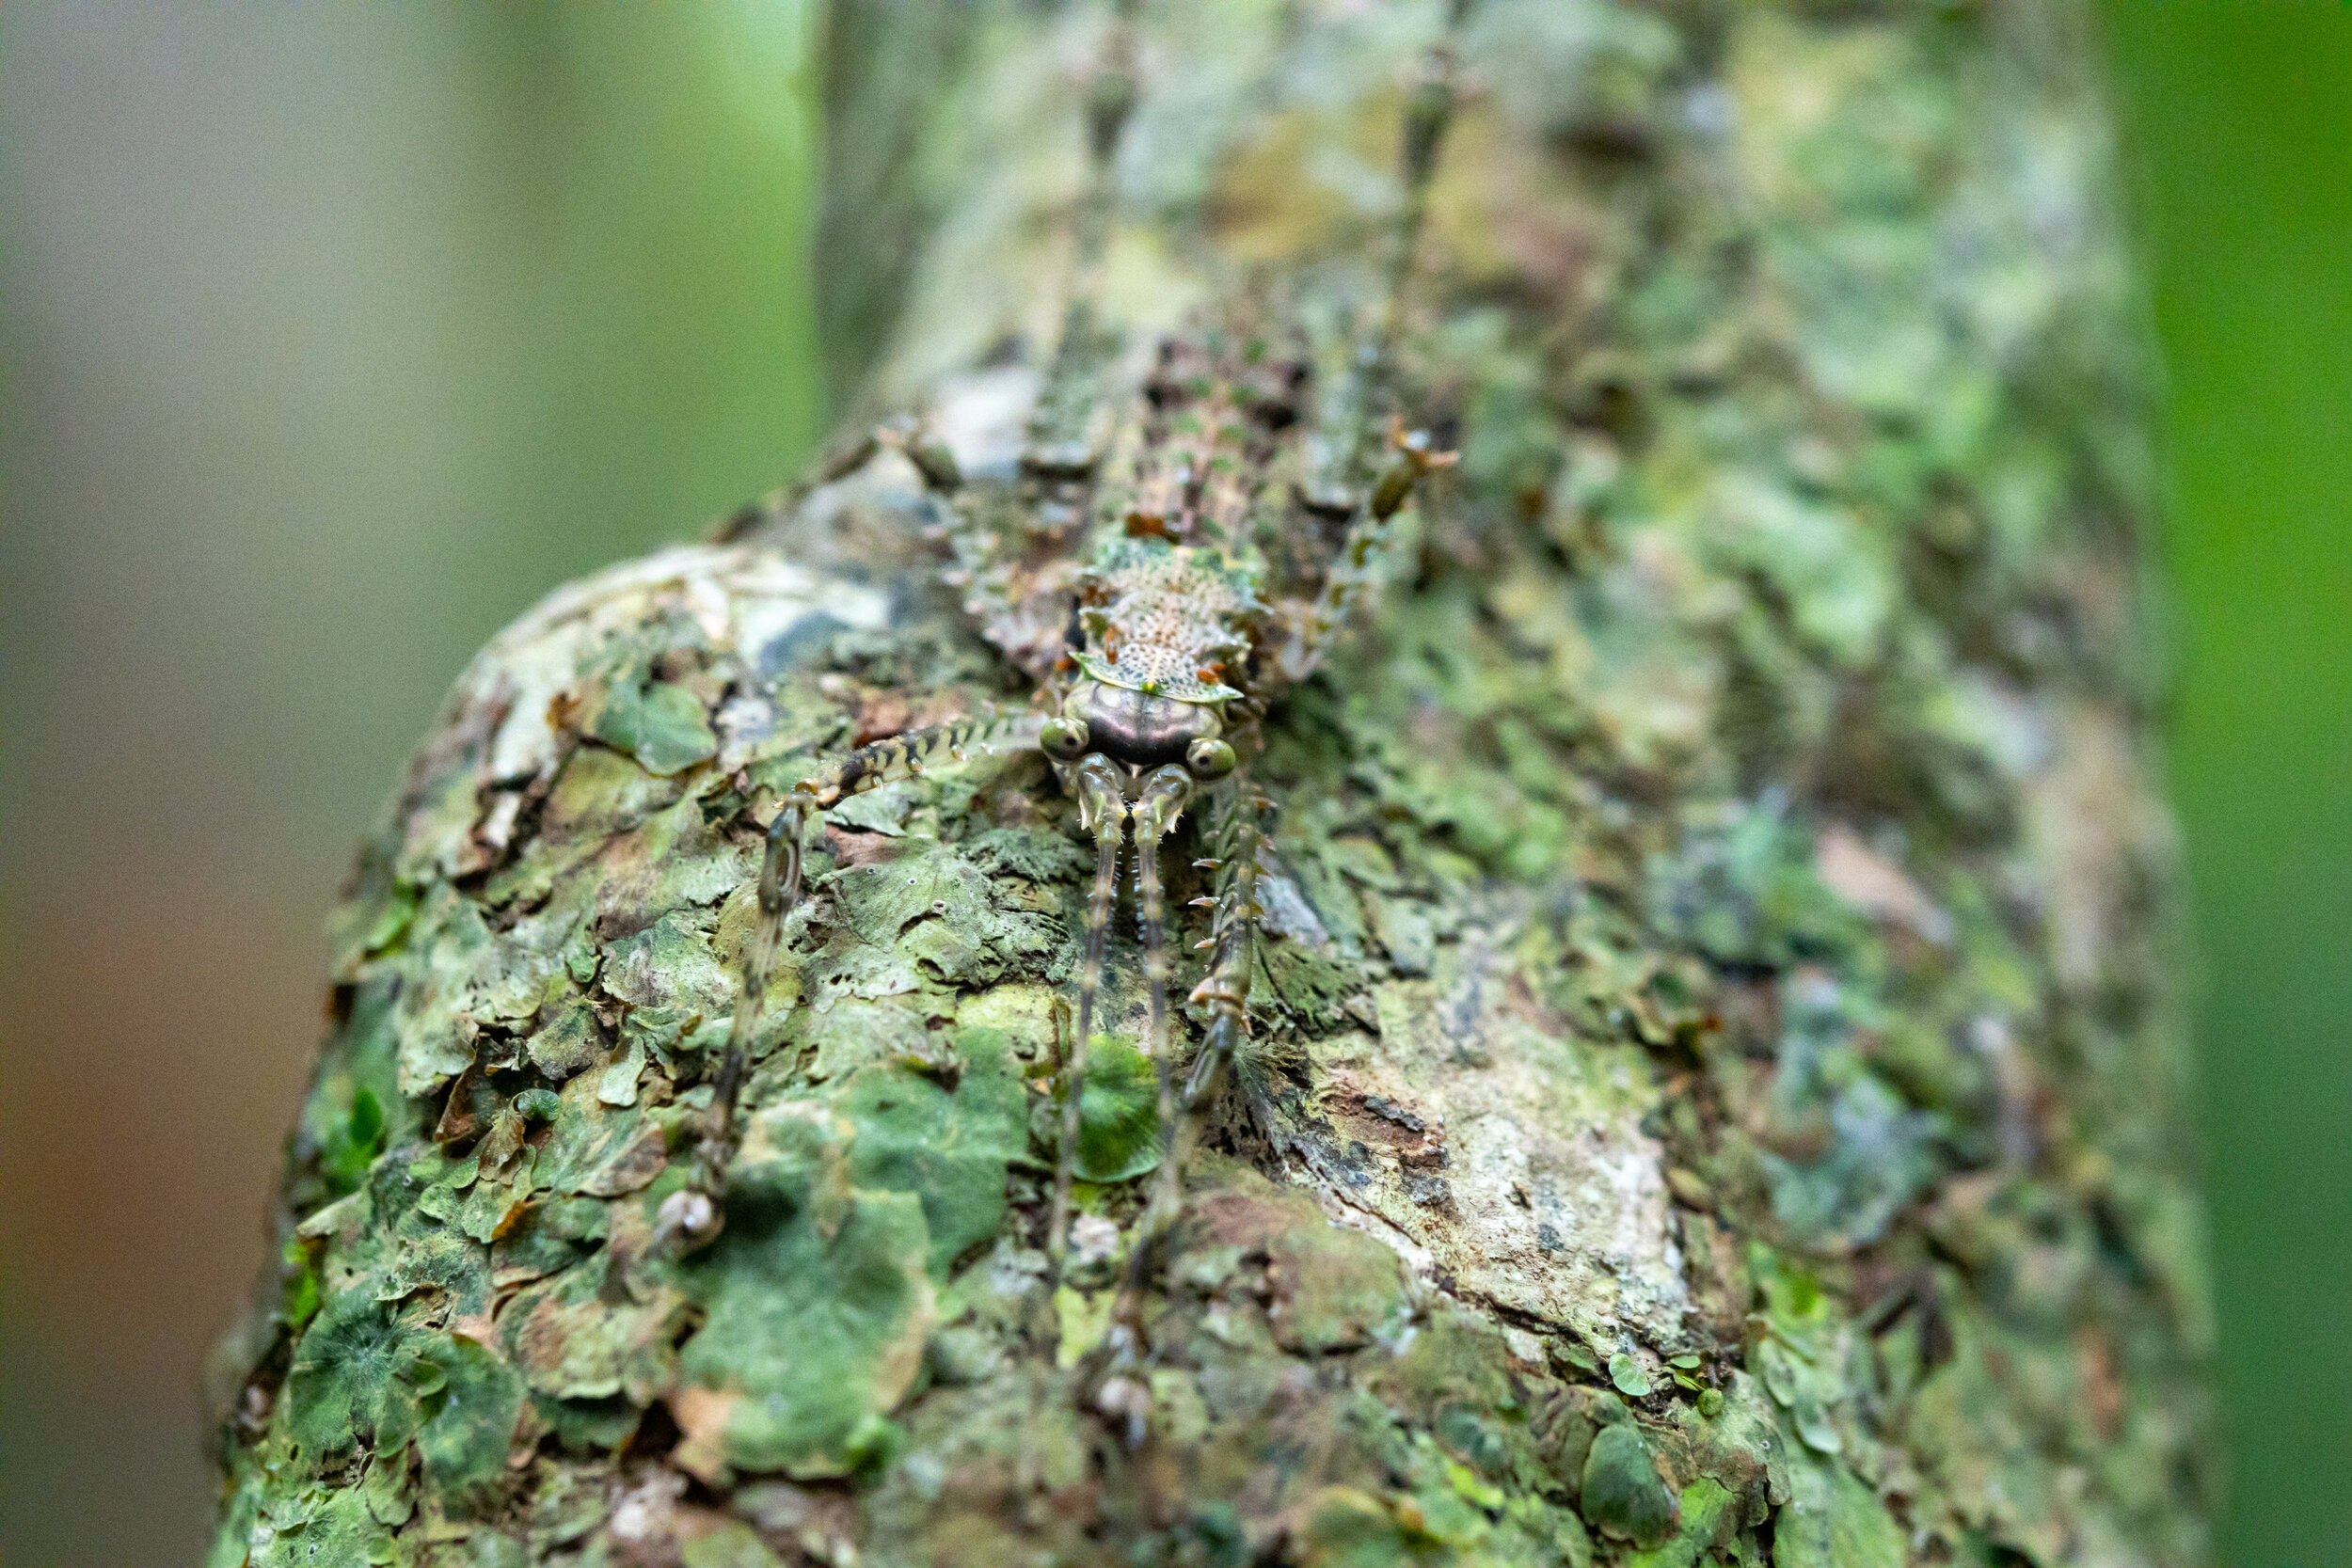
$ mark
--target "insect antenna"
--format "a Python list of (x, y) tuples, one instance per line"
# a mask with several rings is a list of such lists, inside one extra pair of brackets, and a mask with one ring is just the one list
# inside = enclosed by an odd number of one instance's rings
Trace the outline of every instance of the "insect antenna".
[[(1220, 872), (1212, 935), (1205, 944), (1213, 950), (1208, 973), (1187, 1000), (1209, 1005), (1212, 1014), (1206, 1037), (1181, 1095), (1175, 1087), (1171, 1057), (1162, 1054), (1161, 1104), (1163, 1157), (1154, 1192), (1128, 1259), (1125, 1275), (1111, 1315), (1133, 1340), (1140, 1337), (1139, 1305), (1181, 1209), (1181, 1164), (1196, 1139), (1200, 1117), (1215, 1104), (1227, 1066), (1234, 1057), (1247, 1029), (1247, 1009), (1255, 949), (1255, 925), (1262, 912), (1255, 900), (1260, 836), (1256, 822), (1260, 800), (1239, 776), (1222, 789), (1216, 859)], [(1150, 897), (1156, 903), (1156, 861)], [(1155, 1009), (1154, 1038), (1163, 1035)]]
[(1071, 1195), (1081, 1130), (1081, 1110), (1094, 1008), (1101, 981), (1106, 936), (1117, 895), (1117, 877), (1128, 810), (1117, 767), (1101, 753), (1089, 753), (1075, 768), (1081, 826), (1094, 835), (1097, 846), (1097, 868), (1089, 908), (1085, 952), (1081, 972), (1076, 1039), (1067, 1064), (1054, 1191), (1049, 1213), (1048, 1253), (1055, 1277), (1058, 1277), (1069, 1228)]

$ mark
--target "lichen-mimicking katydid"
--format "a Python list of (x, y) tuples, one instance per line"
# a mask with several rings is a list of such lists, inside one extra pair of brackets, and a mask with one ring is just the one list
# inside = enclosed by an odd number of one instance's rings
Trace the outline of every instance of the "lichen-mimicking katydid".
[[(802, 883), (802, 837), (811, 816), (848, 796), (978, 752), (1042, 751), (1098, 853), (1076, 1006), (1079, 1049), (1069, 1054), (1047, 1249), (1058, 1260), (1067, 1242), (1086, 1062), (1122, 855), (1133, 853), (1164, 1149), (1145, 1235), (1156, 1241), (1179, 1203), (1185, 1121), (1211, 1101), (1248, 1028), (1262, 808), (1247, 765), (1270, 697), (1313, 670), (1366, 596), (1386, 536), (1423, 479), (1454, 463), (1399, 408), (1392, 360), (1427, 190), (1454, 99), (1454, 56), (1445, 36), (1427, 48), (1406, 103), (1400, 187), (1383, 309), (1345, 346), (1336, 386), (1317, 386), (1307, 332), (1274, 301), (1230, 312), (1160, 342), (1136, 389), (1118, 389), (1099, 291), (1113, 160), (1138, 91), (1133, 36), (1123, 15), (1108, 31), (1086, 96), (1090, 177), (1074, 212), (1074, 261), (1061, 341), (1030, 422), (1010, 508), (970, 505), (955, 460), (911, 421), (882, 428), (830, 467), (844, 476), (887, 445), (904, 451), (946, 507), (948, 542), (976, 622), (1037, 680), (1037, 708), (961, 719), (877, 740), (805, 775), (774, 806), (759, 883), (760, 922), (746, 955), (741, 995), (717, 1083), (697, 1186), (675, 1194), (663, 1220), (687, 1243), (714, 1234), (746, 1053)], [(1186, 1083), (1178, 1085), (1160, 847), (1200, 794), (1208, 796), (1212, 851), (1196, 863), (1217, 876), (1204, 975), (1189, 993), (1207, 1020)]]

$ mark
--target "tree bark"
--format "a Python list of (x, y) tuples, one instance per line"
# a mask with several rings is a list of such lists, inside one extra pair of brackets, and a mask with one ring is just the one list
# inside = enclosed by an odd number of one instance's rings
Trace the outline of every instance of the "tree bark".
[[(499, 637), (465, 673), (361, 861), (338, 917), (333, 1023), (290, 1151), (265, 1296), (218, 1358), (225, 1501), (214, 1563), (1360, 1563), (2189, 1564), (2207, 1560), (2206, 1297), (2184, 1110), (2171, 849), (2154, 790), (2139, 536), (2151, 515), (2146, 361), (2083, 14), (2064, 6), (1809, 8), (1484, 0), (1451, 34), (1460, 90), (1405, 297), (1396, 400), (1462, 456), (1429, 490), (1362, 633), (1268, 714), (1258, 782), (1277, 806), (1248, 1067), (1188, 1165), (1184, 1220), (1120, 1377), (1098, 1375), (1119, 1266), (1151, 1182), (1138, 1058), (1114, 1040), (1089, 1093), (1082, 1209), (1108, 1224), (1057, 1286), (1041, 1250), (1058, 1034), (1089, 878), (1072, 807), (1035, 758), (939, 770), (837, 807), (760, 1022), (720, 1241), (675, 1257), (653, 1227), (688, 1168), (735, 1002), (765, 807), (815, 756), (1027, 689), (971, 626), (929, 542), (941, 504), (896, 452), (745, 512), (715, 544), (671, 550), (567, 588)], [(846, 6), (837, 12), (821, 257), (829, 376), (856, 419), (920, 410), (986, 504), (1016, 505), (1021, 424), (1061, 326), (1087, 86), (1108, 17), (1087, 8)], [(1411, 70), (1447, 24), (1442, 6), (1146, 6), (1102, 296), (1130, 380), (1161, 336), (1242, 296), (1328, 321), (1376, 308)], [(1141, 963), (1114, 943), (1112, 1033), (1140, 1035)]]

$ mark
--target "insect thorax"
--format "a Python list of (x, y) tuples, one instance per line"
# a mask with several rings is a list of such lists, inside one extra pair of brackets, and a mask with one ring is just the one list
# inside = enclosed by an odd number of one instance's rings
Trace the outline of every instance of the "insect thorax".
[(1255, 599), (1253, 574), (1229, 564), (1222, 551), (1213, 546), (1173, 546), (1157, 539), (1117, 539), (1106, 543), (1082, 580), (1084, 645), (1073, 657), (1084, 675), (1107, 685), (1194, 704), (1221, 704), (1242, 693), (1223, 679), (1231, 663), (1248, 652), (1252, 621), (1263, 610)]

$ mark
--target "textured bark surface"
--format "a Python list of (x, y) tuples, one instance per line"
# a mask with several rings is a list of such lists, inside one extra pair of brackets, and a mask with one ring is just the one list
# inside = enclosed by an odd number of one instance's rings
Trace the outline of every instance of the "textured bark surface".
[[(2202, 1286), (2169, 961), (2171, 851), (2151, 783), (2136, 534), (2149, 514), (2145, 382), (2088, 47), (2057, 8), (1615, 8), (1486, 0), (1456, 37), (1466, 95), (1439, 163), (1398, 362), (1399, 403), (1463, 454), (1422, 501), (1363, 633), (1269, 714), (1256, 780), (1279, 807), (1248, 1069), (1195, 1161), (1175, 1259), (1114, 1385), (1090, 1374), (1152, 1161), (1139, 959), (1122, 931), (1085, 1123), (1089, 1257), (1050, 1289), (1040, 1231), (1053, 1142), (1054, 1000), (1069, 990), (1089, 869), (1070, 805), (1037, 758), (953, 768), (857, 797), (830, 814), (762, 1020), (721, 1240), (681, 1259), (652, 1246), (654, 1213), (681, 1182), (734, 1007), (764, 809), (817, 755), (1026, 690), (964, 619), (929, 543), (940, 504), (897, 455), (739, 517), (723, 544), (676, 549), (568, 588), (499, 638), (466, 673), (363, 859), (339, 919), (334, 1024), (291, 1149), (267, 1298), (219, 1357), (225, 1499), (215, 1563), (2193, 1563), (2206, 1560)], [(841, 20), (824, 254), (831, 373), (866, 413), (923, 408), (987, 505), (1018, 507), (1021, 427), (1057, 332), (1098, 12), (876, 8)], [(1162, 333), (1244, 293), (1340, 317), (1375, 309), (1408, 72), (1441, 7), (1145, 7), (1139, 101), (1121, 152), (1105, 297), (1131, 374)]]

